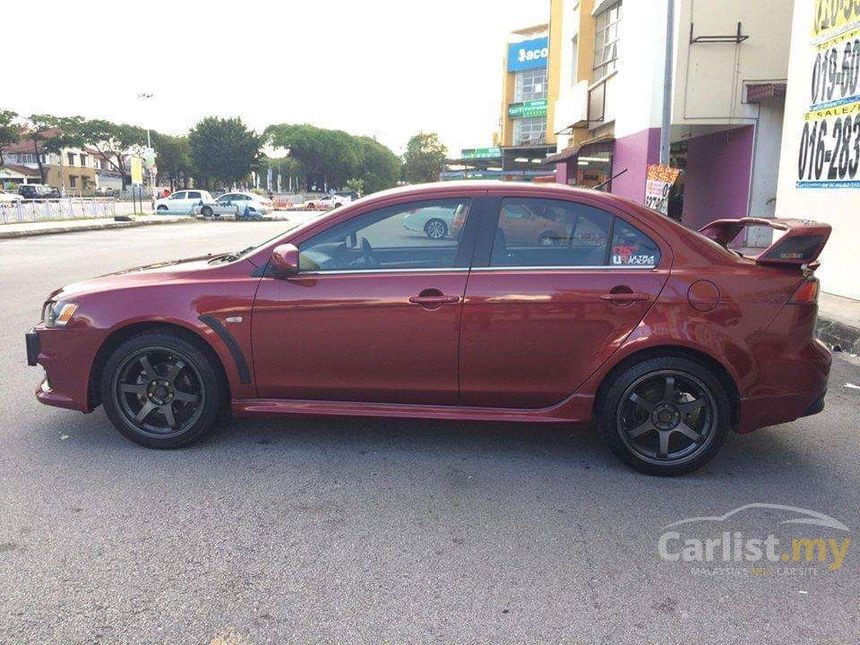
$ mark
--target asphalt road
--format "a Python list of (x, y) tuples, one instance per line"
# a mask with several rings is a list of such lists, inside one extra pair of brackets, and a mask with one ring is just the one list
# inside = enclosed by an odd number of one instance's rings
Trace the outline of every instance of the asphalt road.
[[(658, 556), (658, 541), (667, 524), (689, 517), (719, 515), (753, 502), (802, 507), (836, 518), (850, 529), (825, 536), (852, 539), (860, 532), (859, 390), (860, 362), (836, 358), (824, 414), (730, 439), (716, 461), (698, 473), (673, 480), (637, 475), (613, 459), (588, 429), (392, 420), (233, 420), (205, 444), (174, 452), (150, 451), (123, 440), (100, 411), (87, 415), (40, 406), (33, 396), (41, 371), (26, 367), (22, 334), (36, 321), (44, 296), (58, 285), (128, 266), (241, 246), (272, 236), (284, 223), (213, 223), (84, 233), (0, 241), (0, 534), (0, 643), (82, 642), (247, 643), (296, 641), (389, 642), (755, 642), (856, 642), (860, 631), (860, 554), (852, 543), (841, 567), (833, 572), (820, 562), (774, 566), (755, 575), (750, 565), (667, 561)], [(783, 510), (753, 508), (726, 521), (685, 525), (685, 535), (712, 536), (729, 529), (752, 534), (807, 535), (822, 528), (783, 523)]]

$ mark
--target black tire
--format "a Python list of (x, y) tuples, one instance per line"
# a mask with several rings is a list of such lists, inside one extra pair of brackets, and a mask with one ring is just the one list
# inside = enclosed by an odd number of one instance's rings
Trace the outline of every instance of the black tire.
[(204, 206), (201, 210), (201, 214), (205, 217), (211, 217), (213, 214), (212, 208), (208, 206)]
[(599, 403), (598, 426), (601, 436), (615, 455), (630, 467), (649, 475), (668, 476), (681, 475), (697, 469), (711, 460), (725, 441), (731, 425), (731, 408), (725, 386), (712, 370), (697, 361), (677, 356), (667, 356), (648, 359), (633, 365), (614, 375)]
[(164, 212), (168, 211), (168, 207), (162, 204), (163, 205), (158, 205), (156, 209), (157, 212)]
[[(159, 332), (145, 332), (123, 342), (109, 357), (102, 372), (100, 387), (102, 401), (108, 417), (119, 432), (132, 441), (149, 448), (178, 448), (200, 440), (214, 428), (226, 401), (227, 390), (210, 352), (201, 342), (196, 343), (174, 334)], [(138, 421), (134, 417), (135, 413), (144, 417)]]
[(424, 230), (425, 234), (429, 239), (440, 240), (448, 236), (448, 226), (443, 220), (436, 218), (432, 218), (425, 223)]

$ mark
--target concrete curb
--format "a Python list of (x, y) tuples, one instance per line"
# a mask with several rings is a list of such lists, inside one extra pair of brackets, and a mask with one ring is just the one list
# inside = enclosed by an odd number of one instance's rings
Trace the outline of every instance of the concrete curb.
[(845, 324), (829, 318), (826, 313), (819, 312), (819, 318), (816, 327), (815, 336), (832, 349), (838, 348), (842, 351), (854, 354), (860, 354), (860, 328)]
[(190, 217), (183, 219), (172, 219), (161, 221), (154, 220), (138, 221), (120, 221), (116, 222), (77, 226), (63, 226), (52, 228), (15, 231), (4, 231), (0, 228), (0, 239), (13, 239), (26, 237), (59, 234), (134, 227), (150, 225), (157, 225), (174, 224), (194, 222), (199, 221)]

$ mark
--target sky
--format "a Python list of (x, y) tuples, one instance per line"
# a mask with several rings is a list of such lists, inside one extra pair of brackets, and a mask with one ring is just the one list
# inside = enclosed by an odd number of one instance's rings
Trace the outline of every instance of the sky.
[[(487, 147), (498, 125), (505, 40), (510, 30), (547, 22), (550, 0), (299, 0), (222, 2), (155, 1), (130, 3), (93, 1), (79, 2), (44, 0), (39, 3), (38, 37), (21, 22), (3, 34), (7, 65), (19, 54), (28, 69), (42, 73), (12, 73), (0, 87), (0, 109), (12, 109), (20, 114), (47, 113), (130, 122), (171, 134), (183, 134), (204, 116), (238, 116), (258, 132), (271, 123), (305, 123), (372, 136), (401, 154), (409, 137), (419, 131), (436, 131), (452, 153), (464, 147)], [(152, 99), (138, 100), (139, 93), (152, 93)]]

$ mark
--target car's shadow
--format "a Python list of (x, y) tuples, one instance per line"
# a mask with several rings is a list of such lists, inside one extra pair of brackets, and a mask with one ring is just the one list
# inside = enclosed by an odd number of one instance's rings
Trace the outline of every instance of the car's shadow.
[(431, 471), (458, 462), (470, 462), (521, 475), (526, 471), (545, 478), (559, 475), (595, 484), (595, 480), (634, 480), (647, 487), (682, 486), (690, 482), (706, 484), (743, 480), (753, 491), (758, 483), (766, 488), (790, 478), (792, 491), (815, 489), (821, 494), (842, 490), (851, 482), (833, 470), (827, 456), (809, 447), (816, 443), (807, 419), (741, 436), (732, 433), (713, 462), (684, 477), (668, 479), (641, 475), (621, 464), (603, 444), (593, 426), (466, 422), (397, 419), (296, 417), (272, 419), (225, 418), (211, 436), (197, 445), (174, 451), (152, 451), (130, 444), (114, 430), (101, 409), (69, 425), (60, 411), (44, 429), (43, 438), (54, 440), (58, 434), (73, 434), (68, 449), (79, 447), (89, 461), (130, 458), (172, 469), (188, 462), (209, 464), (241, 458), (277, 467), (278, 461), (299, 453), (304, 461), (324, 463), (327, 470), (342, 468), (348, 478), (350, 462), (389, 464), (408, 463), (410, 468)]

